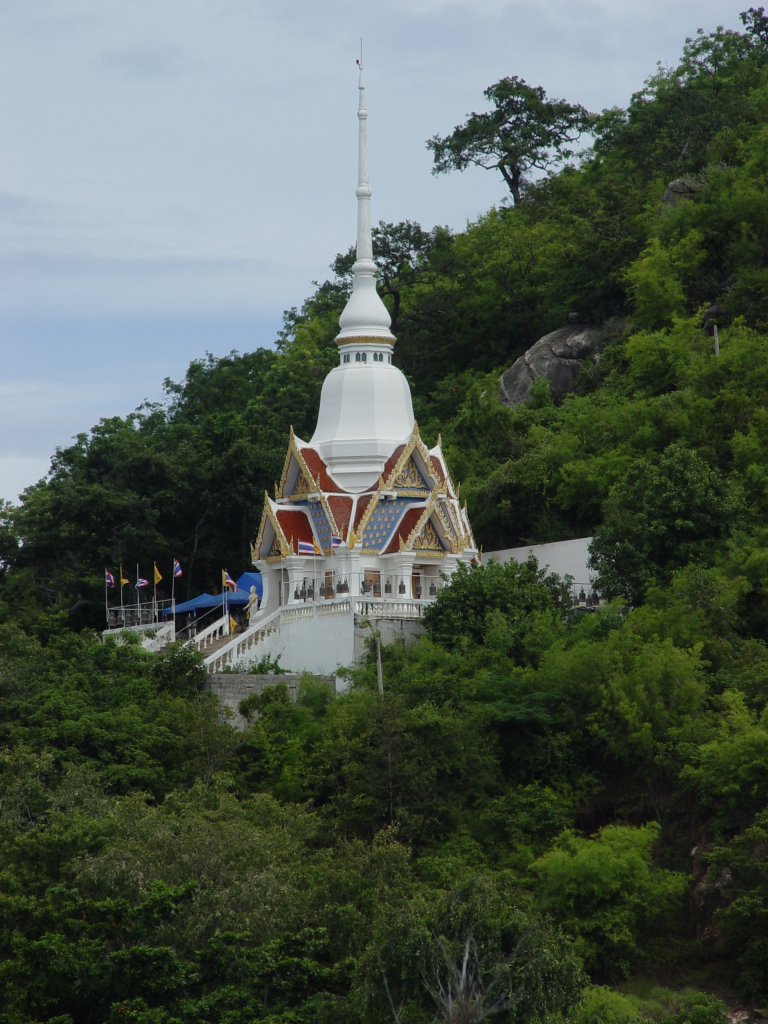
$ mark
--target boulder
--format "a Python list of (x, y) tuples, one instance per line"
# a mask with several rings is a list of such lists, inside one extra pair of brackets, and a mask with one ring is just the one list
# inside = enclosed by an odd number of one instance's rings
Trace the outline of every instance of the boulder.
[(540, 378), (548, 379), (553, 400), (558, 403), (572, 388), (586, 360), (597, 361), (601, 352), (614, 336), (603, 327), (573, 325), (557, 329), (541, 338), (519, 358), (501, 377), (501, 400), (503, 404), (513, 407), (528, 401), (533, 383)]
[(703, 186), (701, 182), (694, 179), (686, 178), (679, 178), (669, 182), (661, 199), (661, 205), (674, 207), (684, 202), (696, 199), (701, 191)]

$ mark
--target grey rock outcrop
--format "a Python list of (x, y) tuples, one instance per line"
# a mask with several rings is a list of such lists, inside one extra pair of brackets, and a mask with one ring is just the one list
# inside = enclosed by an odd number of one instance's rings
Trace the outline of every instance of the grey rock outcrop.
[(531, 388), (536, 380), (543, 378), (549, 381), (553, 400), (558, 403), (572, 388), (586, 360), (597, 361), (601, 352), (612, 339), (604, 327), (574, 326), (557, 329), (541, 338), (519, 358), (501, 377), (501, 400), (503, 404), (512, 407), (525, 403), (530, 396)]
[(669, 182), (661, 199), (661, 205), (674, 207), (684, 202), (696, 199), (701, 191), (703, 186), (701, 182), (694, 179), (686, 178), (679, 178)]

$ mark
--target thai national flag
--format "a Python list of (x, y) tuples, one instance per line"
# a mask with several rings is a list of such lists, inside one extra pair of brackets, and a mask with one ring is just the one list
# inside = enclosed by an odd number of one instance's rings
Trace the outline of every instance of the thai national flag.
[(314, 545), (310, 542), (298, 541), (298, 555), (314, 555), (315, 553)]
[(176, 578), (182, 577), (183, 573), (182, 569), (178, 560), (174, 558), (173, 563), (173, 577)]
[(227, 570), (224, 570), (222, 576), (222, 582), (224, 587), (231, 590), (237, 590), (237, 585), (230, 575)]
[(148, 587), (149, 583), (147, 579), (139, 577), (135, 584), (135, 589), (142, 589)]
[(109, 570), (105, 569), (104, 577), (105, 583), (106, 588), (113, 588), (115, 584), (115, 580), (113, 574), (110, 573)]
[(342, 544), (342, 540), (339, 536), (332, 535), (331, 539), (332, 543), (332, 548), (338, 547)]

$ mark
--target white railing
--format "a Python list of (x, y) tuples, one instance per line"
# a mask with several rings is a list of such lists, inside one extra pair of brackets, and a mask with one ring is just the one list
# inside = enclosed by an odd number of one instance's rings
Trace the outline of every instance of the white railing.
[(125, 626), (104, 630), (102, 634), (102, 638), (110, 637), (119, 642), (127, 634), (138, 635), (141, 639), (141, 646), (146, 650), (153, 652), (161, 651), (168, 643), (174, 642), (175, 636), (175, 629), (173, 619), (168, 622), (162, 623), (154, 622), (137, 625)]
[(231, 642), (219, 647), (204, 659), (205, 668), (212, 673), (235, 667), (242, 662), (256, 662), (257, 649), (262, 642), (280, 630), (282, 625), (335, 615), (354, 615), (366, 618), (393, 619), (421, 619), (424, 608), (433, 602), (413, 599), (400, 599), (394, 600), (352, 596), (345, 597), (320, 603), (312, 602), (279, 609), (257, 622), (243, 633), (233, 636)]
[(430, 600), (399, 598), (395, 599), (385, 598), (372, 598), (362, 596), (350, 598), (354, 614), (368, 618), (411, 619), (420, 619), (425, 609), (434, 602)]
[(269, 636), (279, 631), (282, 609), (279, 609), (268, 616), (256, 622), (244, 632), (233, 636), (231, 642), (221, 647), (204, 659), (204, 663), (208, 671), (212, 673), (219, 672), (226, 668), (233, 668), (248, 656), (253, 654), (256, 647)]
[(222, 638), (229, 635), (229, 616), (225, 615), (216, 620), (189, 640), (186, 645), (195, 647), (201, 652), (215, 643)]

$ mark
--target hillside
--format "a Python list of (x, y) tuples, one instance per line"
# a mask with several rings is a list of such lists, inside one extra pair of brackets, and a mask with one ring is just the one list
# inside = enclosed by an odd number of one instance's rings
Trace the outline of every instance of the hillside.
[[(480, 543), (488, 549), (592, 534), (604, 610), (575, 617), (560, 582), (529, 565), (461, 572), (429, 612), (424, 640), (383, 650), (384, 696), (378, 696), (374, 662), (352, 672), (350, 693), (337, 699), (308, 678), (295, 705), (279, 687), (257, 698), (250, 728), (237, 734), (221, 718), (195, 656), (179, 647), (160, 658), (98, 642), (105, 564), (183, 560), (191, 590), (211, 588), (223, 565), (244, 566), (265, 491), (280, 474), (289, 426), (310, 435), (348, 284), (349, 253), (333, 260), (333, 276), (286, 317), (276, 349), (194, 361), (182, 382), (166, 382), (167, 402), (100, 423), (54, 456), (51, 473), (0, 518), (0, 1024), (363, 1024), (444, 1021), (725, 1024), (727, 1009), (763, 1007), (768, 996), (768, 254), (768, 23), (761, 9), (744, 14), (744, 32), (694, 36), (675, 68), (657, 70), (624, 109), (590, 117), (590, 151), (561, 163), (459, 234), (407, 224), (378, 226), (383, 295), (392, 308), (399, 363), (411, 379), (421, 434), (442, 441)], [(540, 383), (528, 404), (510, 410), (499, 401), (499, 375), (532, 341), (569, 321), (607, 326), (613, 340), (560, 405)]]

